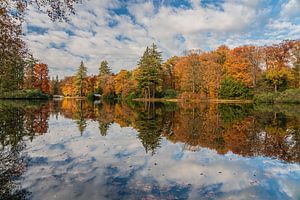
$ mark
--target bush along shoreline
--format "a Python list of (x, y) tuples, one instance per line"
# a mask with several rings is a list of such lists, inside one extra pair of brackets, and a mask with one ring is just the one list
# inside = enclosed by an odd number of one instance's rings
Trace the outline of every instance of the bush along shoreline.
[(0, 99), (48, 99), (51, 97), (48, 95), (43, 93), (39, 90), (17, 90), (13, 91), (0, 93)]
[(273, 92), (257, 94), (254, 97), (254, 102), (257, 103), (267, 103), (271, 104), (282, 103), (289, 103), (300, 104), (300, 89), (288, 89), (282, 92)]

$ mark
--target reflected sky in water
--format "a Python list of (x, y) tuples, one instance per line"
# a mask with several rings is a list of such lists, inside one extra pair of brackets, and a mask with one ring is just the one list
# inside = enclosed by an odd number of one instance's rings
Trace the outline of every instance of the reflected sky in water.
[[(57, 107), (53, 106), (49, 108), (49, 114), (47, 120), (47, 128), (43, 134), (35, 134), (33, 139), (28, 136), (24, 137), (24, 148), (21, 153), (25, 157), (26, 169), (16, 181), (22, 189), (29, 192), (26, 198), (33, 199), (183, 199), (300, 199), (300, 166), (297, 159), (277, 159), (281, 156), (269, 156), (265, 153), (255, 155), (251, 154), (235, 153), (230, 149), (220, 153), (218, 148), (211, 148), (210, 144), (200, 146), (204, 140), (198, 139), (197, 148), (192, 148), (193, 144), (189, 139), (180, 139), (178, 131), (183, 121), (178, 122), (179, 118), (174, 119), (172, 127), (168, 134), (162, 133), (154, 153), (145, 151), (145, 145), (141, 139), (139, 127), (140, 122), (128, 119), (130, 126), (126, 126), (117, 119), (119, 109), (112, 105), (114, 109), (112, 113), (107, 109), (103, 109), (114, 116), (114, 120), (110, 122), (105, 134), (100, 134), (101, 126), (98, 122), (109, 119), (100, 119), (102, 111), (99, 111), (98, 105), (92, 107), (97, 110), (92, 114), (80, 113), (73, 117), (74, 112), (61, 105)], [(256, 111), (241, 117), (242, 122), (233, 120), (230, 125), (223, 120), (221, 130), (225, 132), (226, 127), (230, 126), (229, 131), (238, 123), (248, 123), (250, 117), (255, 127), (259, 126), (254, 122), (258, 115)], [(193, 119), (198, 123), (202, 123), (201, 127), (205, 126), (204, 120), (198, 119), (200, 111), (196, 115), (188, 108), (188, 114), (180, 107), (174, 110), (173, 116), (194, 115)], [(285, 135), (285, 140), (292, 140), (293, 135)], [(285, 153), (286, 157), (292, 157), (296, 154)], [(288, 122), (287, 132), (293, 130)], [(85, 118), (84, 122), (78, 123), (80, 117)], [(260, 134), (266, 133), (270, 129), (265, 128)], [(259, 113), (265, 113), (269, 111), (259, 109)], [(133, 113), (129, 112), (131, 117), (141, 112)], [(247, 134), (251, 134), (249, 130), (251, 126), (247, 126)], [(187, 127), (186, 131), (194, 130)], [(163, 116), (170, 115), (163, 112)], [(159, 110), (158, 115), (162, 116)], [(84, 128), (79, 127), (83, 124)]]

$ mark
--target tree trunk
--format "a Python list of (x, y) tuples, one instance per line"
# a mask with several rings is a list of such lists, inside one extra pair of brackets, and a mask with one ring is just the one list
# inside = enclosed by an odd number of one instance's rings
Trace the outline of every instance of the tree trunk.
[(274, 86), (275, 94), (277, 91), (277, 84), (275, 84)]

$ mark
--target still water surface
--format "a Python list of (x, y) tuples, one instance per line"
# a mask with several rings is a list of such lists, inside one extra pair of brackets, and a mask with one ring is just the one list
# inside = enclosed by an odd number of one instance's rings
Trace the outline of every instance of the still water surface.
[(119, 199), (270, 199), (300, 199), (300, 105), (290, 105), (272, 106), (268, 105), (202, 104), (182, 104), (106, 103), (93, 103), (75, 100), (64, 100), (62, 101), (34, 102), (18, 101), (0, 101), (0, 199)]

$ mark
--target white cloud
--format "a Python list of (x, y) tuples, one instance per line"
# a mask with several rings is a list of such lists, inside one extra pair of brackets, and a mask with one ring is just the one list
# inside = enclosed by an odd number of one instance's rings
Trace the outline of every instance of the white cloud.
[(282, 5), (282, 8), (281, 15), (286, 18), (293, 17), (300, 17), (299, 15), (300, 9), (300, 0), (288, 0), (288, 2)]
[[(262, 6), (261, 1), (227, 0), (218, 7), (211, 5), (202, 8), (199, 0), (192, 0), (192, 8), (172, 7), (164, 5), (156, 7), (149, 1), (137, 1), (140, 3), (121, 3), (117, 0), (89, 1), (76, 7), (76, 15), (70, 17), (70, 22), (52, 23), (45, 14), (41, 14), (32, 7), (28, 12), (25, 26), (26, 34), (25, 38), (29, 47), (36, 57), (49, 64), (51, 75), (56, 75), (58, 70), (60, 76), (71, 75), (78, 67), (80, 60), (85, 62), (91, 74), (96, 74), (100, 63), (104, 59), (108, 60), (114, 72), (118, 72), (121, 68), (131, 69), (135, 67), (146, 46), (156, 42), (163, 53), (164, 59), (172, 55), (180, 55), (185, 49), (198, 48), (206, 50), (214, 48), (224, 43), (230, 46), (236, 46), (245, 43), (259, 43), (263, 41), (270, 43), (288, 34), (279, 30), (279, 28), (284, 29), (291, 21), (284, 21), (285, 24), (277, 24), (276, 19), (267, 20), (270, 9)], [(109, 10), (122, 7), (127, 8), (131, 16), (125, 15), (119, 15)], [(289, 35), (293, 38), (299, 35), (299, 24), (292, 24)], [(44, 32), (40, 35), (29, 30), (31, 26), (43, 28)], [(283, 13), (287, 9), (292, 1), (282, 6)], [(270, 34), (274, 32), (275, 28), (277, 35), (275, 40)]]

